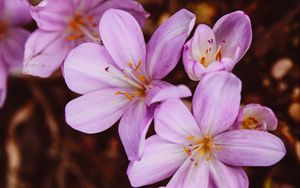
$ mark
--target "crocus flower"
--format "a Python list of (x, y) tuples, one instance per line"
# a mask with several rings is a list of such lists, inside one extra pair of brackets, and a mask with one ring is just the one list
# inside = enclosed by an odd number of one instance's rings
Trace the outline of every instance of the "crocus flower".
[(276, 129), (277, 127), (278, 122), (276, 117), (274, 113), (270, 108), (256, 104), (249, 104), (240, 108), (240, 110), (236, 121), (233, 126), (234, 129), (253, 129), (265, 131), (271, 131)]
[(252, 39), (252, 33), (250, 19), (244, 12), (240, 11), (236, 11), (222, 17), (217, 21), (212, 30), (209, 26), (202, 24), (198, 25), (193, 37), (185, 44), (184, 48), (183, 57), (183, 61), (185, 69), (189, 76), (192, 80), (196, 81), (200, 80), (203, 75), (210, 72), (224, 70), (231, 71), (235, 65), (244, 55), (248, 49), (251, 43)]
[(99, 43), (101, 41), (98, 30), (99, 21), (104, 12), (110, 8), (122, 9), (131, 13), (138, 20), (139, 24), (143, 25), (145, 19), (148, 15), (143, 8), (138, 2), (131, 0), (52, 0), (44, 0), (37, 6), (31, 8), (31, 13), (39, 28), (31, 35), (26, 43), (23, 73), (41, 77), (49, 77), (53, 72), (59, 68), (70, 51), (72, 49), (82, 43), (87, 42), (94, 42)]
[(208, 187), (237, 188), (241, 188), (248, 187), (248, 178), (241, 166), (269, 166), (279, 161), (286, 153), (285, 146), (279, 138), (265, 131), (249, 130), (229, 130), (238, 115), (239, 108), (241, 87), (241, 81), (231, 73), (223, 71), (205, 75), (199, 84), (195, 92), (192, 103), (193, 115), (180, 100), (168, 100), (162, 104), (160, 106), (155, 113), (155, 130), (158, 134), (151, 137), (146, 140), (144, 153), (140, 161), (131, 162), (127, 172), (132, 186), (136, 187), (154, 183), (173, 175), (167, 186), (171, 188), (204, 188)]
[(149, 126), (153, 117), (153, 113), (156, 103), (171, 98), (185, 97), (191, 95), (190, 91), (185, 85), (175, 86), (161, 80), (176, 66), (180, 57), (184, 43), (193, 28), (195, 20), (195, 16), (187, 10), (181, 10), (172, 16), (157, 29), (146, 46), (141, 28), (136, 20), (128, 13), (122, 10), (110, 9), (102, 16), (100, 23), (100, 32), (104, 46), (93, 43), (87, 43), (83, 44), (71, 51), (64, 64), (63, 69), (65, 80), (69, 88), (75, 92), (84, 95), (66, 104), (66, 120), (69, 125), (75, 129), (87, 133), (97, 133), (106, 130), (121, 118), (119, 126), (119, 134), (129, 159), (132, 160), (138, 159), (141, 155), (143, 150), (145, 137)]
[(0, 107), (3, 106), (6, 95), (6, 84), (7, 78), (9, 71), (16, 68), (22, 63), (24, 51), (24, 46), (25, 42), (29, 35), (29, 32), (21, 27), (30, 21), (31, 17), (29, 13), (29, 7), (28, 3), (24, 0), (0, 0)]

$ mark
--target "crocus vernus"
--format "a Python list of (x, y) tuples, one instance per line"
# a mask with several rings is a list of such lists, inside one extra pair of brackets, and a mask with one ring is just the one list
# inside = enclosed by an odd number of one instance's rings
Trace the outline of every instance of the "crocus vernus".
[(185, 69), (191, 79), (196, 81), (200, 80), (203, 75), (209, 72), (218, 71), (222, 70), (231, 71), (235, 65), (244, 55), (248, 49), (251, 43), (252, 39), (252, 32), (250, 20), (248, 16), (244, 12), (240, 11), (236, 11), (222, 17), (217, 21), (212, 30), (209, 26), (202, 24), (198, 25), (193, 37), (185, 44), (184, 48), (183, 57), (183, 61)]
[(278, 122), (276, 117), (274, 113), (270, 108), (256, 104), (249, 104), (240, 108), (240, 110), (236, 121), (233, 126), (234, 129), (254, 129), (264, 131), (271, 131), (276, 129), (277, 127)]
[(87, 133), (97, 133), (105, 130), (113, 125), (117, 120), (121, 118), (119, 126), (119, 134), (129, 159), (134, 160), (139, 158), (143, 151), (145, 136), (153, 117), (153, 109), (156, 105), (156, 103), (170, 98), (177, 98), (190, 96), (191, 92), (185, 85), (175, 86), (161, 80), (176, 66), (180, 57), (184, 43), (193, 28), (195, 21), (195, 15), (186, 10), (181, 10), (172, 16), (157, 29), (146, 46), (141, 28), (136, 20), (128, 13), (124, 11), (115, 9), (109, 9), (102, 17), (99, 28), (101, 36), (104, 46), (93, 43), (85, 43), (72, 50), (66, 59), (63, 67), (64, 77), (69, 88), (75, 92), (84, 95), (66, 104), (66, 120), (69, 125), (75, 129)]
[(30, 21), (31, 17), (29, 13), (29, 6), (26, 0), (0, 0), (0, 108), (3, 104), (6, 96), (6, 82), (9, 71), (21, 65), (23, 59), (24, 51), (24, 46), (25, 42), (29, 35), (29, 32), (21, 27)]
[(171, 188), (181, 188), (185, 187), (192, 188), (220, 187), (225, 188), (244, 188), (248, 187), (248, 178), (241, 166), (266, 166), (271, 165), (279, 161), (286, 153), (285, 147), (282, 141), (277, 137), (265, 131), (251, 130), (229, 130), (237, 117), (239, 111), (241, 86), (240, 80), (231, 73), (223, 71), (205, 75), (199, 84), (195, 92), (192, 103), (193, 115), (180, 100), (169, 100), (160, 105), (155, 114), (155, 130), (158, 134), (151, 137), (146, 140), (144, 153), (140, 161), (132, 161), (127, 171), (131, 184), (135, 187), (154, 183), (173, 175), (167, 186)]
[(94, 42), (98, 43), (101, 41), (98, 30), (99, 21), (104, 12), (110, 8), (124, 9), (133, 15), (138, 20), (139, 24), (143, 25), (144, 21), (148, 14), (138, 2), (131, 0), (51, 0), (44, 0), (37, 6), (31, 8), (31, 13), (39, 28), (31, 35), (26, 43), (23, 73), (41, 77), (47, 77), (60, 67), (71, 49), (84, 42)]

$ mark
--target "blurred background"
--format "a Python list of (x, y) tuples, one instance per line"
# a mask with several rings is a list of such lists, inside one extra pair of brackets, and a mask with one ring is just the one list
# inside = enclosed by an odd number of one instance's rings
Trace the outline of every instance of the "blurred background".
[[(126, 156), (118, 136), (117, 126), (114, 126), (107, 131), (92, 135), (85, 134), (74, 130), (65, 123), (64, 116), (64, 108), (67, 102), (78, 96), (69, 90), (59, 72), (48, 79), (40, 79), (28, 76), (10, 76), (8, 84), (8, 95), (5, 105), (0, 111), (0, 187), (35, 188), (71, 187), (98, 188), (124, 188), (131, 187), (126, 175), (126, 170), (128, 163)], [(283, 140), (287, 149), (287, 154), (279, 163), (270, 167), (245, 168), (248, 174), (251, 188), (300, 188), (300, 101), (300, 72), (299, 65), (300, 47), (300, 1), (296, 0), (268, 1), (258, 0), (250, 1), (226, 0), (222, 1), (216, 0), (205, 1), (187, 0), (139, 0), (151, 15), (143, 28), (147, 41), (158, 25), (181, 8), (185, 8), (195, 13), (197, 17), (197, 23), (205, 23), (213, 27), (214, 22), (223, 15), (238, 9), (246, 12), (251, 18), (253, 30), (253, 41), (249, 51), (241, 61), (235, 66), (234, 73), (243, 81), (242, 104), (259, 103), (273, 109), (279, 120), (278, 129), (273, 133)], [(180, 62), (176, 68), (165, 80), (175, 84), (187, 84), (194, 92), (197, 82), (190, 81)], [(166, 184), (168, 180), (148, 187), (158, 187)], [(32, 30), (36, 27), (32, 22), (27, 28)], [(191, 97), (184, 101), (190, 105)], [(153, 129), (149, 134), (153, 134)]]

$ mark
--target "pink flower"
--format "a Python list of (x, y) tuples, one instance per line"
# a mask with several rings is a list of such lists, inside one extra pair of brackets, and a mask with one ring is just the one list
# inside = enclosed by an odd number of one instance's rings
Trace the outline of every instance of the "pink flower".
[(250, 129), (266, 131), (271, 131), (276, 129), (277, 127), (278, 122), (276, 117), (274, 113), (270, 108), (256, 104), (249, 104), (240, 108), (240, 110), (236, 121), (233, 126), (234, 129)]
[(210, 72), (224, 70), (231, 71), (235, 65), (244, 55), (249, 48), (252, 40), (252, 32), (250, 20), (248, 16), (244, 12), (240, 11), (236, 11), (220, 18), (216, 23), (212, 29), (206, 25), (202, 24), (198, 25), (194, 35), (185, 45), (183, 55), (183, 61), (185, 69), (191, 79), (196, 81), (200, 80), (203, 75)]
[(85, 42), (93, 42), (100, 43), (101, 40), (99, 35), (98, 28), (99, 22), (101, 17), (105, 11), (111, 8), (123, 9), (134, 15), (140, 24), (143, 25), (145, 19), (148, 15), (143, 8), (138, 2), (131, 0), (44, 0), (37, 6), (31, 8), (31, 13), (39, 28), (30, 36), (26, 44), (23, 72), (27, 74), (42, 77), (48, 77), (56, 70), (60, 67), (71, 49)]
[(239, 109), (241, 86), (240, 80), (232, 74), (227, 72), (221, 71), (222, 72), (210, 73), (203, 77), (196, 90), (193, 99), (193, 115), (180, 100), (169, 100), (165, 102), (159, 107), (155, 113), (155, 131), (158, 133), (146, 140), (144, 153), (140, 161), (131, 162), (127, 172), (132, 186), (136, 187), (154, 183), (169, 177), (173, 175), (167, 186), (171, 188), (204, 188), (208, 187), (237, 188), (241, 188), (248, 187), (248, 178), (241, 166), (269, 166), (279, 161), (286, 153), (285, 146), (279, 138), (267, 132), (254, 130), (229, 130), (238, 115)]
[(9, 71), (19, 66), (22, 62), (24, 51), (24, 45), (26, 40), (29, 35), (29, 32), (21, 27), (30, 21), (31, 17), (29, 13), (29, 7), (28, 3), (24, 0), (0, 0), (0, 107), (2, 107), (4, 103), (6, 95), (6, 84), (7, 78)]
[(134, 160), (139, 159), (143, 151), (145, 137), (148, 129), (153, 117), (153, 112), (156, 103), (171, 98), (177, 98), (190, 96), (191, 92), (185, 85), (175, 86), (161, 80), (176, 66), (180, 57), (185, 40), (189, 35), (194, 25), (195, 19), (194, 15), (186, 10), (181, 10), (171, 17), (157, 29), (146, 46), (141, 28), (136, 20), (128, 13), (122, 10), (110, 9), (102, 16), (100, 24), (100, 32), (104, 46), (93, 43), (85, 43), (72, 50), (66, 60), (63, 67), (64, 77), (69, 88), (75, 92), (84, 95), (66, 104), (66, 120), (69, 125), (75, 129), (87, 133), (96, 133), (101, 132), (109, 128), (121, 118), (119, 126), (119, 134), (129, 159)]

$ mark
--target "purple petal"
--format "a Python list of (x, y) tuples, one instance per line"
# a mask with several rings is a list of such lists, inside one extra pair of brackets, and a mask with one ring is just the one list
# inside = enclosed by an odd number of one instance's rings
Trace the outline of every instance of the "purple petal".
[(43, 31), (38, 29), (33, 33), (31, 35), (28, 39), (25, 45), (25, 52), (23, 73), (41, 77), (49, 77), (53, 72), (59, 68), (66, 57), (70, 50), (74, 46), (70, 42), (66, 40), (66, 36), (59, 32), (49, 32)]
[(270, 108), (256, 104), (248, 104), (240, 109), (239, 116), (241, 116), (241, 118), (235, 123), (237, 123), (237, 127), (235, 128), (254, 129), (267, 131), (265, 130), (275, 130), (277, 127), (278, 122), (276, 117), (272, 110)]
[(208, 187), (209, 175), (209, 169), (207, 163), (208, 162), (203, 161), (199, 162), (199, 163), (196, 167), (194, 162), (193, 164), (189, 158), (184, 161), (184, 162), (181, 166), (176, 172), (171, 179), (167, 186), (167, 188), (172, 188), (176, 187), (181, 188), (206, 188)]
[(10, 25), (16, 26), (23, 25), (27, 23), (31, 20), (31, 16), (29, 12), (29, 6), (30, 6), (26, 0), (3, 0), (2, 9), (4, 10), (0, 10), (0, 11), (4, 11), (0, 13), (1, 18), (5, 18), (7, 20)]
[(103, 42), (109, 53), (116, 63), (121, 69), (130, 68), (129, 63), (136, 67), (140, 66), (144, 66), (146, 49), (143, 34), (139, 25), (132, 15), (122, 10), (110, 9), (104, 13), (100, 22), (100, 34)]
[(17, 67), (21, 65), (23, 60), (24, 54), (24, 49), (25, 43), (30, 33), (28, 31), (21, 28), (15, 27), (13, 27), (8, 29), (6, 38), (4, 40), (0, 40), (0, 46), (1, 50), (0, 53), (0, 57), (2, 57), (3, 61), (7, 66), (8, 68), (12, 69)]
[(249, 18), (244, 12), (240, 11), (235, 11), (220, 18), (216, 23), (213, 28), (216, 38), (217, 42), (217, 46), (221, 46), (222, 53), (222, 57), (227, 57), (233, 59), (236, 63), (241, 59), (249, 48), (252, 40), (252, 34), (251, 23)]
[(133, 16), (134, 16), (140, 26), (143, 26), (146, 19), (149, 15), (144, 9), (142, 5), (139, 2), (130, 0), (121, 0), (123, 1), (117, 0), (111, 0), (109, 1), (105, 1), (99, 5), (97, 8), (90, 9), (90, 14), (93, 14), (101, 16), (106, 11), (111, 8), (123, 10), (129, 13)]
[(269, 133), (261, 131), (251, 130), (236, 130), (223, 133), (219, 135), (214, 138), (214, 142), (222, 148), (214, 154), (218, 159), (227, 164), (237, 166), (268, 166), (272, 165), (282, 159), (286, 152), (285, 147), (282, 141), (277, 137)]
[(203, 133), (204, 134), (208, 134), (212, 136), (217, 134), (227, 129), (232, 125), (236, 118), (238, 114), (241, 96), (240, 97), (241, 87), (241, 81), (235, 76), (231, 73), (225, 72), (216, 72), (205, 75), (201, 81), (198, 85), (194, 95), (192, 103), (193, 111), (194, 116)]
[(113, 61), (109, 55), (104, 47), (100, 45), (92, 43), (85, 43), (71, 50), (71, 51), (66, 59), (63, 67), (64, 77), (67, 84), (70, 89), (75, 92), (82, 94), (101, 89), (109, 87), (119, 87), (123, 88), (129, 85), (117, 77), (125, 77), (122, 72), (115, 68)]
[(188, 97), (192, 95), (190, 90), (187, 86), (183, 85), (175, 86), (166, 82), (162, 81), (152, 81), (146, 91), (146, 101), (147, 105), (150, 105), (157, 102), (161, 102), (168, 99), (172, 99)]
[(145, 146), (145, 150), (142, 159), (139, 161), (131, 162), (128, 169), (127, 173), (132, 186), (134, 187), (138, 187), (155, 183), (171, 176), (183, 162), (185, 160), (186, 156), (183, 150), (180, 146), (171, 143), (164, 140), (157, 135), (154, 135), (146, 140)]
[(206, 25), (202, 24), (199, 24), (191, 40), (191, 45), (190, 52), (193, 59), (199, 62), (200, 62), (202, 56), (203, 56), (207, 55), (207, 59), (211, 61), (211, 63), (214, 58), (214, 57), (216, 49), (216, 43), (215, 36), (211, 28)]
[(66, 28), (68, 23), (67, 22), (70, 16), (73, 16), (74, 12), (73, 8), (69, 0), (56, 2), (52, 0), (48, 1), (43, 0), (39, 5), (30, 8), (30, 12), (33, 18), (36, 22), (39, 28), (45, 31), (61, 31)]
[(1, 55), (0, 57), (0, 109), (4, 104), (5, 98), (6, 98), (7, 82), (7, 75), (8, 77), (6, 67), (1, 61)]
[(182, 9), (169, 18), (169, 19), (158, 28), (152, 36), (147, 46), (147, 71), (148, 75), (153, 79), (161, 79), (167, 75), (177, 64), (181, 55), (182, 50), (184, 43), (189, 35), (194, 26), (195, 22), (195, 15), (188, 11), (184, 9)]
[(210, 169), (211, 181), (213, 181), (209, 183), (212, 185), (216, 185), (213, 187), (232, 188), (248, 188), (249, 184), (248, 178), (247, 175), (243, 169), (239, 167), (234, 167), (224, 164), (218, 160), (213, 158), (210, 160), (211, 164), (209, 165)]
[(110, 89), (105, 89), (90, 93), (82, 96), (69, 102), (66, 107), (65, 111), (66, 117), (66, 122), (73, 128), (82, 132), (87, 133), (96, 133), (101, 132), (107, 129), (113, 125), (124, 113), (128, 107), (129, 101), (125, 97), (121, 96), (115, 94), (117, 89), (112, 88)]
[(149, 127), (153, 118), (153, 110), (149, 109), (146, 104), (142, 101), (141, 100), (137, 100), (133, 102), (129, 108), (124, 114), (120, 121), (119, 128), (119, 132), (120, 138), (122, 142), (126, 152), (129, 160), (139, 160), (142, 155), (144, 148), (146, 136)]
[(208, 65), (208, 67), (204, 67), (199, 61), (194, 60), (192, 56), (191, 55), (191, 41), (190, 41), (185, 44), (183, 52), (183, 62), (185, 70), (187, 73), (190, 79), (194, 81), (198, 81), (206, 74), (212, 72), (220, 71), (225, 70), (224, 63), (217, 61), (215, 61)]
[(191, 136), (200, 137), (202, 134), (194, 118), (191, 113), (185, 105), (179, 100), (167, 100), (159, 106), (155, 113), (155, 130), (160, 137), (171, 142), (182, 144), (189, 144), (190, 142), (188, 138)]

